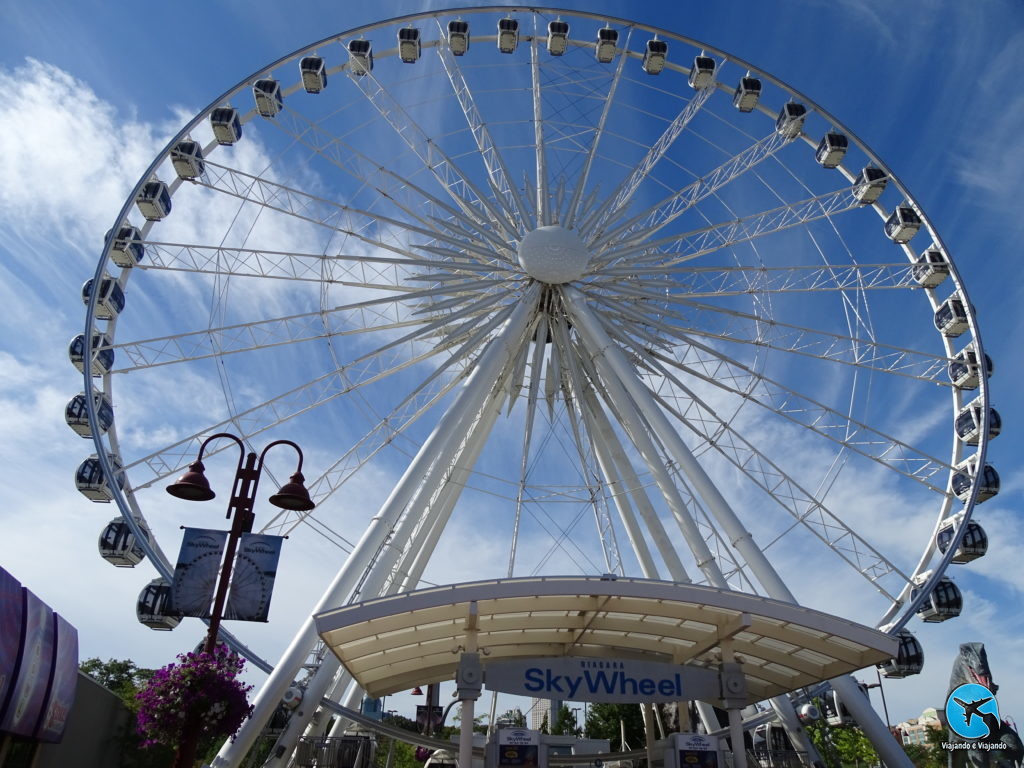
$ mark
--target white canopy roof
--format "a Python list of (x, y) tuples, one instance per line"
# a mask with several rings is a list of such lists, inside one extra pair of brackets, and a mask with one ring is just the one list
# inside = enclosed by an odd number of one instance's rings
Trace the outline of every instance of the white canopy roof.
[(760, 700), (881, 662), (896, 655), (898, 639), (874, 629), (803, 607), (753, 595), (702, 586), (639, 579), (592, 577), (541, 577), (473, 582), (430, 588), (353, 604), (316, 615), (318, 634), (370, 696), (380, 696), (427, 683), (453, 679), (461, 650), (466, 646), (467, 632), (475, 630), (485, 672), (490, 661), (526, 658), (571, 656), (575, 657), (635, 659), (718, 668), (723, 640), (731, 638), (736, 660), (741, 663), (752, 700)]

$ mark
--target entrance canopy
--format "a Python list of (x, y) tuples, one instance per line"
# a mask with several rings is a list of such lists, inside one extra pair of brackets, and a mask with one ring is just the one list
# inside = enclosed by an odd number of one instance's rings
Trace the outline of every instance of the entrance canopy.
[(473, 632), (485, 671), (491, 661), (565, 656), (605, 659), (631, 659), (718, 668), (724, 643), (730, 645), (746, 677), (750, 700), (761, 700), (895, 657), (899, 640), (874, 629), (810, 609), (762, 597), (703, 586), (639, 579), (599, 577), (540, 577), (463, 583), (430, 588), (361, 602), (318, 614), (315, 618), (320, 637), (370, 696), (380, 696), (427, 683), (454, 679), (461, 652)]

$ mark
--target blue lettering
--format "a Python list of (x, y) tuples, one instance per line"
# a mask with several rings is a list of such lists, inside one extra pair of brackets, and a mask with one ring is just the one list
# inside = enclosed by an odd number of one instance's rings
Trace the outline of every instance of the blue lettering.
[(559, 694), (564, 692), (559, 682), (561, 675), (553, 675), (550, 669), (545, 670), (546, 678), (546, 690), (551, 691), (557, 691)]
[(524, 684), (524, 688), (529, 691), (539, 691), (543, 689), (543, 680), (541, 676), (542, 670), (538, 668), (528, 668), (525, 673), (525, 678), (527, 682)]
[(568, 694), (570, 699), (574, 697), (582, 682), (582, 678), (579, 676), (572, 678), (565, 676), (566, 682), (568, 689)]
[(635, 696), (638, 695), (638, 689), (637, 682), (634, 678), (630, 678), (620, 673), (615, 673), (619, 676), (620, 690), (620, 694), (625, 695), (627, 693), (626, 689), (627, 683), (632, 686), (632, 691), (631, 695)]
[(589, 670), (584, 673), (587, 684), (588, 690), (591, 694), (598, 693), (602, 687), (605, 694), (613, 694), (615, 686), (615, 677), (621, 674), (617, 672), (610, 677), (603, 671), (599, 671), (592, 675)]
[(649, 678), (644, 678), (639, 681), (639, 690), (641, 694), (649, 696), (655, 693), (656, 687), (654, 681)]
[(668, 679), (663, 679), (658, 682), (658, 691), (661, 696), (672, 696), (676, 691), (676, 687), (673, 681)]

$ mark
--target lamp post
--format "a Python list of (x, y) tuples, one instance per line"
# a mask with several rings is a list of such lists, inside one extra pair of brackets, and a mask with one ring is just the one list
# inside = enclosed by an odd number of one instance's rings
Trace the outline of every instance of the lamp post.
[[(292, 446), (298, 455), (298, 465), (288, 482), (275, 494), (269, 498), (270, 503), (282, 509), (293, 511), (309, 511), (316, 507), (305, 487), (302, 472), (303, 454), (298, 445), (288, 440), (276, 440), (267, 445), (259, 455), (253, 452), (246, 453), (244, 444), (240, 438), (230, 433), (218, 433), (209, 437), (201, 444), (196, 461), (190, 464), (188, 471), (166, 489), (168, 493), (180, 499), (192, 501), (209, 501), (216, 497), (206, 477), (202, 459), (207, 446), (216, 439), (225, 438), (235, 442), (240, 450), (234, 481), (226, 515), (232, 522), (225, 546), (225, 552), (209, 621), (209, 627), (203, 652), (209, 654), (214, 652), (227, 596), (238, 542), (242, 534), (251, 532), (254, 519), (253, 506), (266, 455), (271, 448), (281, 444)], [(186, 720), (175, 761), (175, 768), (192, 768), (200, 730), (198, 716), (192, 715)]]

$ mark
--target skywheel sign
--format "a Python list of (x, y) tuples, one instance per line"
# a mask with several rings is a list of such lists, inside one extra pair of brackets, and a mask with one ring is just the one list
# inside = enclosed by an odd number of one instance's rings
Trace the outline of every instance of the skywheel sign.
[(485, 673), (485, 683), (488, 690), (534, 697), (596, 702), (619, 703), (691, 700), (712, 700), (721, 697), (718, 670), (636, 660), (570, 657), (502, 661), (488, 663)]

